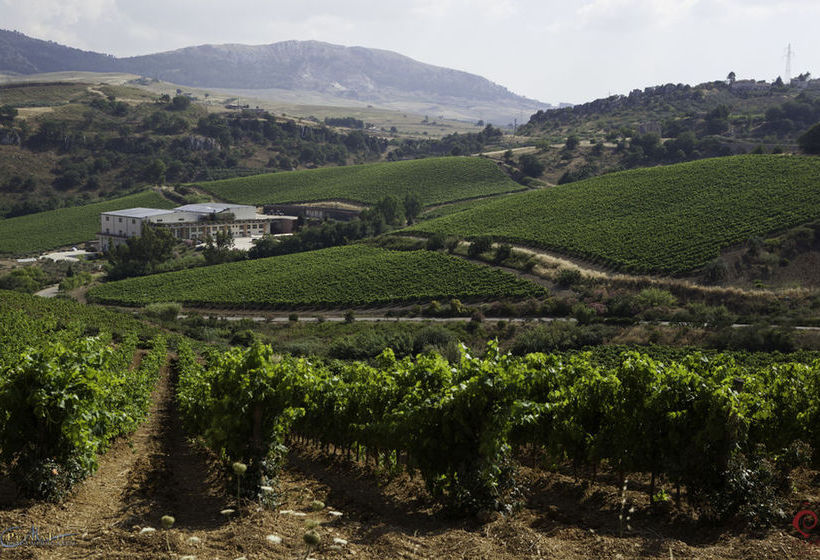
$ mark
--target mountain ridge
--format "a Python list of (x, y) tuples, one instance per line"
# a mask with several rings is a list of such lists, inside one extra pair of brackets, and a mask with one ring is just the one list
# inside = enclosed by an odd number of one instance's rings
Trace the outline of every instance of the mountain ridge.
[(302, 41), (292, 40), (260, 45), (231, 44), (207, 44), (124, 58), (78, 49), (29, 37), (19, 32), (0, 30), (0, 71), (22, 74), (62, 71), (127, 72), (186, 86), (204, 88), (314, 91), (342, 99), (385, 104), (404, 103), (429, 103), (432, 111), (439, 106), (477, 115), (492, 114), (492, 118), (507, 117), (511, 121), (520, 114), (551, 108), (549, 104), (512, 93), (507, 88), (475, 74), (420, 62), (394, 51), (355, 46), (349, 47), (318, 41)]

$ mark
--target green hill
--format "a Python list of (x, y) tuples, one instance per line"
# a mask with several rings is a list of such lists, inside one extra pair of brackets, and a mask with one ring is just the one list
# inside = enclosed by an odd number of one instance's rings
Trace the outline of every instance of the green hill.
[(63, 246), (85, 242), (94, 238), (100, 227), (99, 215), (101, 212), (133, 207), (173, 208), (174, 204), (151, 190), (135, 194), (86, 205), (59, 209), (2, 220), (0, 220), (0, 254), (18, 255), (35, 253)]
[(90, 300), (103, 303), (133, 305), (173, 301), (196, 305), (294, 306), (305, 305), (331, 305), (336, 306), (367, 305), (437, 299), (454, 297), (463, 299), (537, 296), (545, 292), (535, 284), (499, 270), (473, 264), (456, 257), (429, 251), (400, 252), (360, 245), (351, 245), (263, 259), (239, 262), (129, 279), (105, 284), (90, 290)]
[(755, 156), (751, 155), (703, 160), (670, 166), (635, 170), (610, 174), (579, 182), (502, 198), (473, 209), (418, 224), (404, 231), (445, 234), (468, 238), (486, 235), (516, 243), (544, 248), (608, 264), (629, 271), (679, 273), (700, 267), (719, 255), (722, 249), (757, 236), (793, 227), (820, 218), (820, 158), (793, 156)]
[(425, 206), (482, 196), (507, 193), (524, 189), (514, 182), (493, 163), (485, 159), (464, 157), (446, 157), (396, 162), (337, 167), (259, 175), (198, 184), (201, 188), (218, 197), (231, 202), (256, 205), (327, 200), (344, 200), (372, 204), (390, 194), (402, 198), (410, 192), (417, 193)]

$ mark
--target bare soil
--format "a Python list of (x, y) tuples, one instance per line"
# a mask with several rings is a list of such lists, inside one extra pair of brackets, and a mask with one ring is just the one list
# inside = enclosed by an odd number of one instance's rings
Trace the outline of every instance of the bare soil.
[[(594, 485), (577, 483), (570, 474), (522, 467), (519, 473), (525, 496), (524, 508), (508, 516), (496, 515), (482, 521), (449, 517), (430, 499), (421, 480), (404, 474), (390, 477), (367, 466), (306, 446), (294, 446), (277, 492), (279, 503), (273, 511), (247, 501), (236, 515), (222, 515), (220, 511), (236, 504), (217, 458), (189, 444), (172, 401), (172, 383), (166, 372), (154, 395), (155, 403), (148, 420), (131, 437), (121, 439), (103, 456), (99, 470), (61, 504), (16, 500), (11, 480), (0, 484), (0, 531), (17, 526), (17, 541), (35, 526), (41, 535), (77, 533), (47, 545), (0, 548), (0, 557), (50, 559), (110, 558), (117, 559), (145, 558), (300, 559), (306, 558), (409, 559), (435, 558), (494, 559), (547, 558), (563, 560), (592, 558), (723, 559), (820, 559), (820, 548), (799, 539), (787, 521), (762, 536), (749, 535), (742, 527), (714, 527), (698, 523), (685, 507), (652, 513), (644, 493), (646, 480), (631, 480), (626, 496), (628, 505), (637, 508), (630, 521), (631, 528), (621, 536), (618, 519), (622, 496), (616, 480), (603, 477)], [(797, 482), (799, 497), (817, 502), (820, 486), (819, 473), (802, 473)], [(322, 543), (309, 553), (302, 537), (314, 525)], [(172, 514), (177, 521), (171, 530), (161, 530), (159, 517)], [(310, 511), (311, 501), (319, 499), (327, 506), (319, 512)], [(266, 539), (270, 534), (282, 539), (277, 544)], [(15, 542), (7, 532), (3, 542)], [(147, 526), (157, 531), (142, 533)]]

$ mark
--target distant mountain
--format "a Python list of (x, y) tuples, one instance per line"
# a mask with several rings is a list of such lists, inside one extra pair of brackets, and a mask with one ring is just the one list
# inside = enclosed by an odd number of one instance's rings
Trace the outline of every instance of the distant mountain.
[(19, 33), (0, 30), (0, 71), (24, 74), (60, 71), (128, 72), (191, 87), (245, 90), (282, 90), (315, 92), (341, 100), (380, 104), (393, 108), (468, 118), (480, 118), (502, 124), (543, 109), (549, 109), (551, 105), (516, 95), (505, 88), (477, 75), (422, 63), (394, 52), (360, 47), (347, 47), (314, 41), (289, 41), (260, 46), (237, 45), (206, 45), (135, 57), (121, 58), (85, 51), (31, 38)]
[(61, 45), (54, 42), (35, 39), (15, 31), (0, 30), (0, 72), (7, 72), (19, 74), (32, 74), (70, 70), (104, 72), (118, 71), (116, 67), (117, 59), (113, 56), (81, 50)]

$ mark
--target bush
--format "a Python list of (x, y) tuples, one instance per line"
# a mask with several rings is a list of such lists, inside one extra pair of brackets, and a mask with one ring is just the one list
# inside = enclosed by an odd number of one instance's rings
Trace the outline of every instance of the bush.
[(559, 270), (556, 281), (557, 285), (563, 288), (568, 288), (578, 283), (581, 279), (581, 272), (577, 269), (563, 268)]
[(592, 308), (580, 302), (573, 306), (572, 310), (572, 314), (579, 324), (584, 325), (590, 324), (596, 318), (596, 311)]
[(443, 235), (439, 234), (435, 234), (428, 238), (425, 246), (426, 250), (432, 251), (436, 251), (445, 248), (445, 239)]
[(475, 258), (486, 252), (490, 250), (493, 242), (492, 237), (488, 236), (481, 236), (474, 239), (471, 243), (468, 250), (468, 256)]
[(172, 303), (156, 303), (147, 305), (144, 309), (144, 314), (149, 317), (164, 321), (174, 321), (180, 313), (182, 308), (179, 303)]
[(512, 353), (519, 355), (540, 352), (549, 353), (549, 352), (584, 348), (582, 347), (599, 345), (603, 343), (606, 330), (602, 325), (588, 326), (575, 325), (566, 321), (553, 321), (553, 322), (522, 331), (515, 337), (511, 349)]
[(719, 284), (725, 282), (728, 278), (729, 272), (729, 268), (726, 262), (720, 258), (716, 258), (704, 267), (704, 276), (707, 282), (714, 284)]
[(415, 336), (413, 342), (413, 353), (417, 354), (424, 353), (433, 350), (443, 354), (450, 344), (458, 341), (453, 332), (442, 326), (428, 326), (418, 331)]
[(646, 309), (660, 307), (674, 307), (677, 303), (677, 299), (669, 291), (658, 288), (644, 288), (633, 298), (633, 302), (642, 309)]
[(503, 243), (497, 248), (495, 256), (495, 262), (500, 263), (510, 258), (512, 252), (512, 248), (509, 244)]

